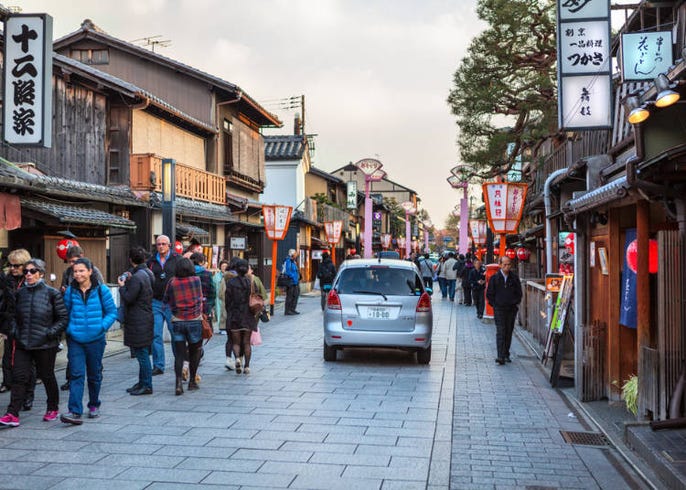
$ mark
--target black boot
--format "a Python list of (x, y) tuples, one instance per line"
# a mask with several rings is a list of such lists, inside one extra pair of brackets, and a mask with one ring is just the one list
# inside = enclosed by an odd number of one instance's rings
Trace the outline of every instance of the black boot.
[(129, 393), (136, 391), (140, 389), (142, 385), (139, 383), (137, 383), (132, 386), (126, 389), (126, 392)]
[(183, 394), (183, 381), (182, 377), (178, 377), (176, 378), (176, 382), (175, 395), (177, 395), (178, 396)]

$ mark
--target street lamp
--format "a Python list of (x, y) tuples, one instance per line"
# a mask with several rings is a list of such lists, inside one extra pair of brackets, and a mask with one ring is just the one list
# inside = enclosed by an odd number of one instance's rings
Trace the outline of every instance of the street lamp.
[(277, 241), (283, 240), (287, 233), (293, 208), (291, 206), (271, 205), (262, 205), (263, 219), (266, 235), (272, 242), (271, 286), (270, 303), (270, 314), (274, 314), (274, 308), (276, 284), (277, 254)]
[(167, 236), (172, 242), (176, 240), (176, 235), (175, 231), (176, 223), (176, 190), (175, 167), (176, 163), (174, 159), (162, 159), (162, 166), (162, 228), (163, 234)]
[(370, 183), (374, 181), (380, 181), (386, 174), (381, 169), (382, 163), (375, 159), (364, 159), (353, 164), (364, 174), (365, 180), (365, 219), (364, 242), (364, 258), (372, 258), (372, 202), (370, 196)]
[(411, 232), (410, 215), (414, 215), (416, 211), (416, 208), (413, 202), (409, 201), (404, 201), (401, 205), (405, 212), (406, 228), (405, 242), (406, 252), (406, 258), (410, 256), (412, 243), (411, 236)]
[(486, 207), (487, 216), (489, 225), (494, 234), (500, 234), (500, 251), (499, 256), (504, 257), (506, 248), (506, 235), (517, 231), (524, 207), (528, 187), (526, 183), (496, 182), (490, 182), (482, 185)]
[(336, 264), (335, 249), (336, 245), (339, 241), (341, 236), (343, 220), (335, 220), (331, 221), (324, 222), (325, 232), (327, 241), (331, 247), (331, 253), (332, 261), (334, 265)]

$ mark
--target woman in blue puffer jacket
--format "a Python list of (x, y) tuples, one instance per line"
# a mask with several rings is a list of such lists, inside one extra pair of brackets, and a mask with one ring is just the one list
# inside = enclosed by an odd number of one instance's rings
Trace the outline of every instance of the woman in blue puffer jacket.
[(69, 321), (67, 331), (70, 389), (68, 406), (69, 412), (60, 416), (62, 422), (77, 425), (82, 423), (81, 417), (83, 410), (84, 375), (87, 375), (89, 398), (89, 418), (95, 418), (99, 416), (100, 401), (99, 396), (102, 378), (102, 363), (106, 342), (106, 332), (117, 319), (117, 311), (111, 294), (108, 288), (92, 275), (93, 269), (91, 261), (86, 258), (80, 258), (73, 265), (74, 280), (64, 293), (64, 302), (69, 314)]

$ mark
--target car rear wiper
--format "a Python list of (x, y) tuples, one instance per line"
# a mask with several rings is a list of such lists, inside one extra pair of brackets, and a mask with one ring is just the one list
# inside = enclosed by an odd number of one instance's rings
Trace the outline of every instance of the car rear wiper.
[(364, 290), (357, 290), (353, 291), (353, 294), (371, 294), (380, 295), (385, 299), (383, 300), (387, 300), (387, 296), (383, 293), (378, 291)]

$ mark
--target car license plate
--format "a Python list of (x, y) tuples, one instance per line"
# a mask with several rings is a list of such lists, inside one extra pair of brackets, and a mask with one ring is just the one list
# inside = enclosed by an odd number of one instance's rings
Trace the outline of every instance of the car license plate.
[(390, 309), (385, 307), (381, 307), (369, 306), (367, 309), (367, 319), (389, 319), (391, 315)]

